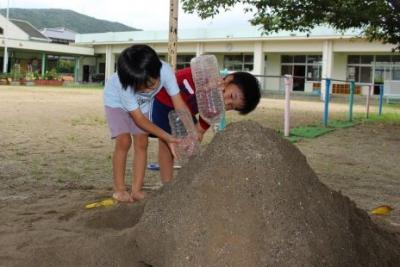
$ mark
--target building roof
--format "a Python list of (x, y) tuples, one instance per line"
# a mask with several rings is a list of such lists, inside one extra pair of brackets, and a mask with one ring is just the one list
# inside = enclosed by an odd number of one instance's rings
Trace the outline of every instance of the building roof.
[[(178, 37), (180, 41), (197, 41), (228, 40), (271, 39), (283, 39), (306, 38), (314, 39), (317, 38), (333, 38), (354, 37), (359, 35), (361, 31), (356, 29), (343, 32), (339, 32), (329, 27), (315, 27), (310, 33), (304, 32), (296, 32), (282, 31), (275, 33), (270, 33), (266, 35), (263, 30), (257, 27), (244, 27), (246, 28), (222, 29), (196, 29), (178, 30)], [(168, 41), (168, 30), (163, 31), (142, 31), (120, 32), (95, 33), (91, 34), (77, 34), (75, 41), (79, 44), (88, 44), (99, 43), (97, 44), (111, 43), (144, 42), (163, 42)]]
[(29, 35), (30, 39), (35, 39), (39, 40), (48, 41), (48, 38), (45, 36), (31, 24), (28, 22), (23, 20), (11, 19), (10, 20), (11, 22), (19, 28)]
[(59, 27), (55, 28), (45, 28), (42, 30), (41, 31), (42, 34), (51, 39), (56, 39), (65, 40), (73, 42), (75, 41), (75, 36), (77, 33), (69, 29), (62, 27)]

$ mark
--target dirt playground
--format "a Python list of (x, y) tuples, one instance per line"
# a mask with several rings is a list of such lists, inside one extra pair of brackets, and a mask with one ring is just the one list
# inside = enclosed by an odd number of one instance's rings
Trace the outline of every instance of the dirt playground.
[[(34, 88), (0, 87), (0, 211), (0, 266), (236, 266), (222, 260), (227, 258), (253, 266), (277, 265), (286, 266), (297, 262), (290, 261), (298, 258), (298, 263), (331, 266), (352, 266), (365, 264), (391, 266), (396, 258), (395, 252), (400, 228), (400, 124), (391, 122), (363, 123), (351, 128), (341, 129), (314, 139), (302, 140), (295, 145), (304, 155), (311, 168), (306, 173), (315, 172), (317, 178), (303, 178), (314, 176), (296, 174), (297, 190), (286, 196), (304, 201), (302, 205), (309, 210), (309, 217), (287, 205), (288, 201), (279, 201), (276, 191), (269, 191), (270, 184), (260, 184), (274, 179), (266, 174), (266, 167), (279, 173), (285, 160), (284, 153), (268, 153), (268, 141), (277, 138), (268, 131), (253, 140), (264, 147), (255, 147), (252, 152), (242, 150), (245, 158), (240, 166), (239, 152), (229, 145), (238, 143), (237, 139), (226, 140), (220, 137), (215, 146), (229, 147), (233, 159), (239, 162), (236, 167), (259, 169), (253, 184), (248, 185), (248, 194), (258, 187), (264, 188), (270, 198), (255, 197), (254, 202), (248, 202), (246, 197), (236, 197), (242, 184), (233, 182), (229, 188), (229, 179), (238, 179), (245, 176), (227, 163), (215, 164), (196, 161), (190, 169), (181, 170), (172, 184), (162, 188), (156, 171), (147, 171), (144, 187), (152, 194), (147, 201), (130, 205), (122, 204), (106, 209), (84, 210), (85, 204), (111, 196), (111, 154), (113, 144), (108, 135), (108, 130), (104, 120), (101, 90), (88, 89)], [(228, 122), (251, 119), (268, 128), (282, 129), (283, 101), (278, 99), (263, 99), (256, 112), (246, 117), (229, 114)], [(292, 126), (309, 124), (321, 120), (322, 102), (297, 100), (292, 103)], [(320, 236), (327, 233), (321, 225), (328, 218), (338, 223), (325, 239), (320, 239), (324, 249), (329, 249), (333, 257), (325, 257), (326, 251), (310, 246), (301, 251), (295, 249), (300, 244), (309, 244), (312, 236)], [(388, 216), (368, 216), (366, 212), (381, 204), (391, 205), (394, 209)], [(342, 119), (346, 117), (347, 103), (332, 103), (331, 119)], [(347, 227), (333, 212), (352, 219), (360, 228)], [(207, 221), (220, 218), (233, 228), (225, 228), (223, 223), (207, 228)], [(341, 191), (334, 200), (326, 200), (321, 192)], [(153, 140), (150, 145), (149, 162), (156, 159), (156, 144)], [(217, 158), (220, 153), (207, 146), (205, 153), (209, 159)], [(292, 223), (298, 221), (319, 224), (299, 229)], [(275, 231), (269, 231), (261, 221), (269, 216)], [(211, 218), (198, 215), (199, 208), (213, 211)], [(384, 106), (384, 112), (399, 113), (399, 106)], [(247, 215), (239, 221), (228, 221), (235, 212)], [(345, 235), (359, 236), (363, 241), (351, 243)], [(205, 255), (221, 255), (207, 264), (203, 261)], [(291, 243), (286, 243), (289, 233), (300, 235)], [(269, 238), (260, 232), (274, 233), (271, 237), (275, 243), (264, 243)], [(350, 252), (339, 261), (340, 247)], [(365, 111), (361, 104), (355, 107), (356, 116)], [(243, 233), (242, 239), (228, 234), (229, 231)], [(226, 199), (220, 199), (219, 187), (226, 191)], [(219, 234), (214, 239), (207, 236), (206, 230)], [(207, 251), (207, 247), (219, 247), (218, 253)], [(273, 207), (261, 207), (265, 201), (273, 202)], [(268, 213), (280, 206), (276, 217)], [(302, 162), (300, 156), (287, 163)], [(211, 173), (210, 183), (201, 182)], [(346, 208), (347, 215), (342, 214), (338, 206)], [(375, 251), (377, 259), (372, 260), (370, 251)], [(185, 218), (191, 218), (198, 223), (189, 222), (185, 224)], [(251, 231), (239, 232), (252, 224)], [(267, 259), (260, 256), (263, 252), (271, 256)], [(173, 253), (182, 257), (171, 260)], [(191, 255), (189, 251), (201, 251), (196, 255)], [(240, 246), (249, 248), (238, 253)], [(240, 132), (250, 126), (239, 126)], [(190, 237), (190, 243), (185, 243), (185, 236)], [(266, 159), (272, 163), (262, 166)], [(130, 185), (128, 170), (126, 184)], [(384, 249), (393, 256), (385, 256)], [(255, 161), (264, 159), (254, 167)], [(371, 112), (376, 112), (376, 107), (372, 107)], [(206, 143), (212, 140), (209, 134)], [(316, 229), (311, 235), (309, 229)]]

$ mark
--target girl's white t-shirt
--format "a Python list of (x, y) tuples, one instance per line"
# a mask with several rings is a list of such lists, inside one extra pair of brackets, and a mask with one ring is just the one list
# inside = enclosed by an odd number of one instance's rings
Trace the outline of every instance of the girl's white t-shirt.
[(104, 105), (109, 107), (116, 108), (121, 108), (129, 112), (140, 108), (141, 112), (145, 113), (149, 112), (151, 107), (151, 103), (157, 93), (164, 87), (169, 95), (172, 96), (179, 94), (179, 89), (174, 72), (170, 65), (163, 61), (162, 62), (162, 66), (160, 72), (160, 83), (159, 87), (150, 92), (145, 93), (143, 92), (134, 92), (133, 88), (129, 86), (125, 91), (122, 86), (119, 80), (118, 74), (114, 73), (108, 80), (105, 86), (103, 95)]

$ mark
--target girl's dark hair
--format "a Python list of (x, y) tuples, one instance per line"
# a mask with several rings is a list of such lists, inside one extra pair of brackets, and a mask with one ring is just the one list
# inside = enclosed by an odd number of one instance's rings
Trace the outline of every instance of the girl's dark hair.
[(260, 86), (259, 82), (256, 77), (249, 73), (245, 72), (235, 72), (231, 74), (228, 74), (233, 76), (231, 83), (237, 85), (242, 92), (244, 97), (244, 103), (243, 107), (238, 110), (241, 115), (245, 115), (249, 113), (255, 109), (259, 102), (261, 97)]
[(162, 64), (156, 52), (150, 47), (146, 45), (132, 45), (132, 46), (123, 50), (118, 59), (117, 66), (117, 70), (118, 76), (124, 90), (126, 90), (130, 85), (135, 91), (142, 86), (147, 87), (151, 85), (151, 79), (158, 79), (160, 76), (160, 72)]

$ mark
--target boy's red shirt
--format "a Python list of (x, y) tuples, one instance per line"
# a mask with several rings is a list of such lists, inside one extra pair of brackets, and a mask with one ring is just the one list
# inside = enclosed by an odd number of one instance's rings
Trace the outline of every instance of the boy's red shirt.
[[(180, 89), (180, 93), (184, 101), (187, 105), (193, 115), (198, 115), (198, 110), (196, 96), (195, 91), (196, 93), (196, 88), (192, 77), (191, 68), (187, 68), (181, 69), (175, 72), (178, 85)], [(173, 109), (173, 104), (171, 98), (166, 91), (165, 88), (162, 88), (155, 97), (157, 101)], [(203, 129), (208, 129), (209, 125), (204, 119), (199, 116), (199, 123)]]

